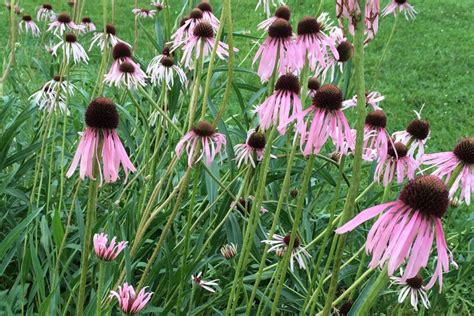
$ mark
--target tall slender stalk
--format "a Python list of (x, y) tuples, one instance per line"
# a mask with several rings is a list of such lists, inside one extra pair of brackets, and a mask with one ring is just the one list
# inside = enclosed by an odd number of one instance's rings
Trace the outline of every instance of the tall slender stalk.
[[(364, 10), (362, 9), (356, 20), (354, 42), (354, 76), (356, 84), (357, 99), (356, 142), (352, 171), (351, 184), (341, 217), (341, 223), (345, 223), (351, 218), (360, 184), (362, 159), (363, 136), (366, 113), (365, 81), (364, 70), (364, 31), (365, 27), (364, 22)], [(341, 235), (338, 239), (337, 249), (336, 247), (331, 283), (327, 295), (322, 315), (326, 316), (330, 314), (332, 304), (335, 294), (338, 281), (339, 272), (346, 239), (346, 235)], [(359, 8), (365, 8), (366, 0), (358, 0)]]

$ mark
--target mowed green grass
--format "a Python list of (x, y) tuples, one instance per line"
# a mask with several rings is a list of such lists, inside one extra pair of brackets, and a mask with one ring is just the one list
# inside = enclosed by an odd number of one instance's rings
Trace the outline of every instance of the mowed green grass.
[[(399, 16), (391, 41), (386, 48), (395, 20), (393, 16), (380, 18), (380, 30), (375, 40), (369, 44), (366, 50), (366, 73), (367, 89), (380, 91), (386, 98), (382, 105), (389, 118), (388, 128), (391, 132), (403, 129), (409, 121), (415, 117), (413, 110), (419, 110), (424, 103), (423, 117), (430, 121), (432, 128), (431, 139), (428, 144), (428, 152), (450, 150), (459, 138), (474, 135), (474, 48), (474, 1), (438, 0), (429, 1), (411, 0), (419, 13), (415, 21), (406, 21), (403, 16)], [(262, 32), (257, 31), (256, 26), (264, 17), (263, 10), (255, 11), (256, 0), (232, 0), (234, 31), (260, 37)], [(133, 43), (133, 33), (134, 17), (131, 11), (135, 5), (133, 0), (116, 0), (116, 24), (120, 38)], [(315, 15), (319, 6), (319, 1), (291, 1), (287, 2), (293, 10), (292, 22), (294, 29), (299, 18), (304, 15)], [(252, 48), (248, 58), (243, 62), (242, 67), (251, 68), (251, 63), (256, 48), (252, 39), (244, 37), (235, 37), (235, 44), (240, 50), (235, 61), (239, 65)], [(154, 47), (141, 31), (135, 55), (147, 62), (156, 52)], [(93, 21), (100, 27), (102, 19), (102, 2), (86, 0), (85, 15), (92, 17)], [(22, 84), (28, 85), (30, 90), (34, 90), (50, 77), (46, 72), (24, 76)], [(0, 44), (5, 48), (7, 41), (7, 9), (0, 11)], [(30, 62), (27, 48), (39, 43), (31, 40), (32, 45), (23, 41), (19, 56), (19, 62), (26, 64)], [(178, 16), (187, 1), (170, 0), (172, 17)], [(91, 56), (91, 65), (86, 68), (87, 76), (93, 76), (99, 59), (95, 49)], [(256, 85), (260, 84), (256, 76), (245, 76), (238, 72), (236, 79)], [(37, 5), (31, 1), (23, 1), (22, 6), (28, 14), (35, 15)], [(50, 1), (57, 12), (70, 10), (65, 1)], [(334, 1), (325, 0), (322, 8), (334, 16)], [(143, 22), (143, 26), (153, 35), (155, 24), (150, 20)], [(220, 14), (221, 1), (211, 1), (215, 8), (216, 14)], [(239, 108), (233, 98), (231, 112), (238, 112)], [(149, 7), (149, 1), (139, 0), (139, 7)], [(7, 56), (8, 50), (3, 49), (3, 56)], [(388, 1), (382, 1), (383, 7)], [(88, 49), (88, 43), (83, 44)]]

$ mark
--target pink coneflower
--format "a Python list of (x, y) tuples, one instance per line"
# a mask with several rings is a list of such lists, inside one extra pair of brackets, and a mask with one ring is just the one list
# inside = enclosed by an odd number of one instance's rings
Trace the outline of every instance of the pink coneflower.
[(253, 61), (253, 65), (260, 58), (258, 73), (262, 81), (265, 82), (269, 80), (273, 73), (275, 66), (279, 64), (278, 68), (279, 74), (284, 74), (288, 72), (296, 72), (299, 68), (299, 62), (295, 55), (297, 47), (293, 39), (292, 26), (284, 19), (279, 18), (268, 28), (268, 36), (258, 50)]
[(334, 39), (325, 33), (330, 27), (329, 17), (327, 13), (323, 13), (317, 19), (310, 16), (303, 17), (298, 24), (297, 30), (298, 36), (296, 40), (298, 59), (299, 57), (300, 68), (303, 67), (306, 57), (308, 58), (310, 69), (315, 70), (318, 64), (322, 67), (326, 67), (327, 52), (330, 50), (335, 58), (339, 59), (339, 54), (336, 48), (336, 44)]
[(388, 133), (385, 128), (387, 123), (387, 118), (383, 111), (379, 110), (375, 110), (367, 114), (365, 121), (364, 134), (363, 155), (363, 159), (367, 161), (372, 161), (378, 158), (383, 161), (386, 159), (388, 147), (388, 143), (391, 141)]
[(199, 287), (200, 287), (208, 291), (213, 293), (216, 292), (216, 289), (212, 287), (216, 287), (218, 286), (217, 279), (209, 281), (202, 279), (202, 272), (199, 272), (196, 276), (192, 275), (191, 278), (192, 282)]
[[(404, 280), (402, 277), (391, 277), (391, 285), (398, 285), (401, 287), (398, 298), (398, 303), (403, 304), (406, 298), (410, 295), (410, 303), (414, 310), (418, 312), (418, 303), (421, 301), (424, 307), (428, 309), (431, 307), (426, 290), (426, 288), (423, 284), (423, 279), (419, 272), (415, 277)], [(403, 274), (403, 270), (401, 268), (401, 274)]]
[(204, 0), (196, 7), (201, 10), (203, 14), (203, 19), (211, 24), (215, 30), (219, 28), (220, 22), (218, 18), (213, 14), (213, 10), (212, 7), (209, 2), (208, 2)]
[(237, 162), (237, 166), (240, 167), (242, 163), (248, 165), (249, 161), (254, 168), (256, 168), (256, 162), (262, 161), (264, 156), (265, 142), (266, 142), (265, 135), (260, 131), (252, 129), (248, 133), (247, 137), (246, 142), (242, 144), (238, 144), (234, 146), (235, 155), (235, 159)]
[[(383, 99), (384, 101), (384, 96), (379, 93), (380, 92), (372, 91), (374, 92), (366, 93), (366, 106), (371, 106), (373, 110), (382, 110), (379, 104)], [(351, 107), (356, 107), (357, 103), (357, 95), (355, 95), (352, 99), (344, 101), (343, 104), (343, 110), (345, 110)]]
[(384, 187), (391, 183), (395, 175), (397, 176), (397, 183), (401, 184), (406, 177), (410, 180), (414, 178), (415, 171), (418, 165), (414, 159), (407, 155), (407, 147), (402, 143), (389, 143), (386, 157), (385, 159), (379, 158), (374, 174), (374, 178), (378, 181), (382, 181)]
[(115, 26), (111, 24), (107, 24), (105, 28), (105, 32), (96, 32), (93, 37), (89, 48), (89, 52), (95, 44), (99, 47), (101, 51), (104, 51), (105, 47), (113, 47), (119, 43), (123, 43), (130, 47), (131, 47), (131, 45), (120, 39), (116, 36), (116, 30)]
[(309, 79), (307, 85), (307, 95), (311, 98), (313, 98), (321, 86), (321, 84), (318, 78), (317, 77), (313, 77)]
[(119, 42), (113, 47), (112, 53), (114, 61), (109, 71), (105, 76), (104, 82), (110, 85), (113, 85), (117, 87), (125, 86), (129, 89), (135, 89), (139, 86), (145, 86), (146, 74), (141, 69), (139, 65), (133, 61), (130, 47), (125, 43)]
[[(71, 177), (80, 162), (80, 179), (87, 177), (94, 180), (94, 162), (97, 161), (99, 169), (100, 185), (104, 179), (106, 183), (117, 182), (120, 164), (121, 164), (127, 177), (129, 171), (135, 173), (136, 169), (131, 162), (124, 148), (116, 131), (119, 121), (119, 116), (116, 107), (112, 101), (103, 97), (98, 97), (88, 106), (85, 115), (86, 128), (81, 137), (76, 154), (66, 175), (67, 177)], [(99, 158), (103, 161), (101, 166)]]
[(256, 5), (255, 11), (257, 11), (260, 6), (261, 6), (263, 10), (264, 10), (267, 17), (271, 16), (270, 15), (270, 2), (271, 2), (273, 6), (280, 5), (285, 5), (284, 1), (282, 0), (277, 0), (275, 3), (275, 0), (258, 0), (257, 7)]
[(191, 11), (190, 16), (185, 16), (181, 21), (180, 26), (177, 30), (171, 37), (173, 50), (178, 47), (184, 45), (187, 41), (189, 37), (193, 35), (194, 27), (199, 23), (203, 21), (203, 13), (200, 9), (196, 8)]
[(380, 0), (368, 0), (366, 4), (365, 11), (366, 36), (367, 36), (365, 43), (369, 42), (370, 41), (375, 38), (375, 36), (378, 31), (379, 18), (380, 4)]
[(152, 292), (146, 292), (147, 287), (141, 289), (137, 296), (134, 287), (128, 284), (129, 283), (125, 283), (121, 286), (119, 286), (118, 291), (110, 291), (110, 298), (116, 297), (118, 302), (121, 310), (126, 314), (136, 314), (140, 312), (150, 300), (153, 294)]
[(147, 73), (149, 76), (152, 83), (156, 85), (166, 84), (167, 89), (171, 90), (174, 85), (174, 79), (175, 75), (177, 76), (182, 85), (186, 83), (187, 80), (186, 75), (182, 69), (177, 65), (176, 65), (173, 57), (169, 55), (168, 48), (163, 53), (153, 58), (147, 68)]
[(95, 25), (92, 21), (90, 17), (83, 17), (81, 23), (82, 28), (82, 32), (92, 32), (96, 30), (96, 26)]
[(115, 236), (109, 243), (108, 239), (108, 235), (104, 233), (95, 234), (93, 238), (93, 242), (94, 248), (95, 253), (98, 258), (105, 261), (111, 261), (115, 259), (121, 253), (128, 243), (127, 241), (121, 241), (117, 243)]
[(53, 21), (56, 19), (56, 15), (51, 4), (44, 4), (40, 6), (37, 12), (37, 20), (40, 21)]
[(155, 10), (150, 10), (142, 8), (136, 8), (131, 11), (135, 14), (136, 17), (147, 18), (153, 18), (157, 11)]
[(401, 278), (404, 281), (415, 277), (419, 271), (427, 266), (434, 235), (436, 235), (437, 255), (437, 264), (435, 272), (426, 288), (430, 289), (438, 278), (441, 291), (443, 273), (449, 271), (449, 265), (448, 252), (443, 230), (441, 220), (447, 209), (449, 201), (448, 192), (444, 183), (437, 176), (424, 175), (411, 180), (403, 189), (397, 201), (387, 203), (375, 206), (365, 210), (341, 227), (336, 230), (337, 234), (345, 233), (354, 229), (358, 226), (384, 212), (375, 222), (369, 232), (366, 243), (366, 252), (373, 255), (369, 267), (383, 267), (388, 260), (388, 272), (390, 276), (406, 261), (406, 268)]
[(165, 5), (160, 1), (153, 1), (149, 4), (154, 7), (155, 7), (155, 8), (158, 12), (164, 9)]
[(430, 126), (428, 121), (422, 120), (419, 115), (418, 118), (409, 123), (406, 129), (407, 130), (395, 132), (393, 135), (396, 141), (405, 144), (408, 148), (408, 155), (414, 158), (418, 163), (424, 154), (424, 146), (429, 136), (430, 132)]
[(197, 162), (201, 160), (204, 155), (205, 159), (205, 163), (210, 166), (216, 156), (226, 144), (226, 139), (224, 134), (218, 133), (212, 124), (204, 120), (196, 123), (192, 129), (182, 137), (182, 138), (178, 143), (175, 150), (178, 157), (180, 157), (185, 148), (188, 156), (188, 166), (191, 167), (194, 159), (196, 147), (199, 142), (201, 143), (201, 153), (194, 162)]
[(48, 112), (51, 112), (58, 109), (62, 112), (69, 112), (66, 106), (66, 102), (65, 102), (67, 98), (74, 95), (74, 85), (57, 75), (53, 77), (53, 79), (44, 84), (43, 87), (28, 98), (31, 100), (33, 105), (38, 106), (40, 110), (44, 110)]
[[(298, 236), (296, 236), (294, 240), (290, 260), (290, 270), (294, 272), (294, 260), (296, 260), (300, 269), (306, 269), (305, 257), (307, 259), (311, 258), (310, 254), (306, 251), (302, 245)], [(277, 234), (273, 234), (272, 239), (266, 240), (262, 240), (261, 242), (272, 246), (268, 250), (268, 252), (275, 252), (278, 256), (283, 257), (290, 244), (291, 238), (290, 234), (283, 236)]]
[[(336, 85), (328, 84), (321, 87), (316, 93), (312, 104), (309, 108), (302, 112), (301, 116), (308, 114), (303, 132), (301, 132), (301, 146), (305, 145), (303, 152), (304, 156), (312, 153), (317, 155), (330, 136), (336, 147), (336, 151), (341, 153), (353, 148), (354, 138), (346, 118), (342, 110), (342, 101), (343, 97), (342, 92)], [(309, 119), (312, 113), (312, 120)]]
[(23, 15), (21, 20), (18, 25), (20, 33), (24, 31), (26, 33), (31, 32), (31, 34), (35, 37), (39, 37), (41, 32), (39, 28), (36, 24), (32, 19), (33, 18), (29, 15)]
[[(213, 48), (215, 40), (214, 35), (214, 30), (209, 22), (203, 21), (196, 25), (193, 30), (193, 34), (189, 36), (184, 45), (183, 50), (183, 54), (181, 62), (185, 67), (192, 68), (193, 66), (193, 60), (199, 58), (201, 53), (201, 46), (202, 48), (203, 59), (209, 55)], [(220, 41), (216, 44), (218, 45), (216, 53), (219, 58), (223, 60), (228, 56), (228, 48), (229, 48), (227, 44)], [(175, 50), (178, 46), (174, 46), (171, 50)], [(238, 50), (234, 48), (234, 52)]]
[(60, 33), (58, 34), (62, 36), (65, 32), (79, 31), (83, 28), (82, 27), (75, 24), (67, 13), (62, 13), (57, 16), (56, 20), (50, 23), (48, 28), (47, 31), (52, 31), (54, 35), (55, 34)]
[(281, 18), (287, 21), (289, 21), (291, 16), (291, 12), (288, 6), (280, 6), (275, 12), (274, 16), (267, 19), (258, 24), (257, 28), (263, 30), (268, 31), (269, 27), (279, 18)]
[(338, 54), (337, 56), (333, 54), (332, 50), (327, 50), (325, 64), (317, 64), (315, 71), (316, 75), (321, 77), (323, 81), (325, 81), (328, 73), (330, 74), (330, 80), (333, 81), (335, 77), (336, 70), (339, 69), (339, 73), (343, 73), (343, 64), (352, 59), (354, 48), (352, 44), (344, 35), (341, 28), (335, 26), (331, 31), (329, 36), (334, 43)]
[[(430, 165), (437, 168), (432, 174), (444, 179), (445, 183), (452, 183), (449, 193), (451, 198), (453, 198), (456, 192), (460, 189), (459, 202), (465, 201), (467, 205), (470, 205), (471, 198), (471, 194), (474, 193), (474, 137), (470, 137), (461, 140), (456, 146), (452, 152), (446, 152), (431, 154), (427, 154), (422, 157), (422, 163), (426, 165)], [(455, 179), (451, 179), (454, 175)]]
[(67, 62), (73, 61), (74, 63), (83, 62), (87, 64), (89, 59), (86, 52), (80, 43), (77, 42), (77, 36), (73, 33), (66, 33), (63, 40), (56, 45), (52, 49), (52, 55), (57, 57), (57, 52), (59, 48), (62, 48), (65, 57)]
[(407, 20), (414, 19), (415, 19), (417, 13), (412, 5), (411, 6), (407, 0), (391, 0), (391, 1), (383, 10), (383, 16), (385, 16), (391, 14), (395, 15), (400, 12), (403, 12)]
[(255, 110), (259, 118), (260, 126), (264, 131), (269, 129), (273, 122), (282, 136), (286, 131), (287, 126), (300, 116), (302, 112), (302, 105), (298, 95), (300, 92), (300, 86), (298, 78), (291, 74), (286, 74), (281, 76), (280, 76), (275, 85), (274, 93), (261, 104)]

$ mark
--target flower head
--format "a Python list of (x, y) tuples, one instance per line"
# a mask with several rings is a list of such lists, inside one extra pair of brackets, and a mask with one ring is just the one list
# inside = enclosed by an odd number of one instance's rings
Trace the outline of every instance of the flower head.
[(258, 24), (257, 28), (263, 30), (268, 31), (269, 27), (279, 18), (283, 19), (289, 22), (291, 16), (291, 12), (288, 6), (283, 5), (278, 8), (275, 12), (274, 16), (267, 19)]
[(418, 118), (410, 122), (404, 131), (398, 131), (393, 134), (395, 141), (404, 143), (408, 148), (408, 155), (414, 158), (419, 163), (424, 154), (424, 147), (426, 142), (429, 137), (430, 133), (430, 125), (428, 121), (421, 119), (420, 115), (417, 112)]
[[(392, 282), (391, 284), (399, 285), (400, 289), (398, 299), (398, 303), (402, 304), (410, 293), (410, 302), (415, 311), (418, 311), (418, 303), (421, 301), (425, 308), (428, 309), (431, 307), (429, 302), (428, 297), (425, 286), (423, 284), (423, 279), (420, 273), (412, 278), (409, 278), (405, 280), (401, 277), (391, 277)], [(401, 268), (401, 274), (403, 274), (403, 270)]]
[(329, 50), (336, 60), (339, 59), (339, 55), (334, 38), (326, 34), (326, 32), (331, 26), (327, 13), (322, 13), (317, 19), (311, 16), (306, 16), (302, 18), (298, 24), (297, 32), (298, 34), (296, 41), (297, 49), (297, 57), (300, 63), (300, 69), (303, 65), (307, 57), (308, 59), (310, 67), (314, 72), (318, 64), (322, 67), (326, 67), (326, 63), (328, 51)]
[(93, 37), (89, 49), (90, 51), (94, 45), (96, 45), (101, 49), (99, 50), (104, 51), (105, 47), (113, 47), (119, 43), (119, 42), (131, 47), (131, 45), (119, 39), (116, 35), (116, 29), (114, 25), (112, 24), (107, 24), (105, 28), (105, 32), (96, 32)]
[(53, 21), (56, 19), (56, 15), (51, 4), (45, 3), (38, 8), (37, 15), (37, 20), (40, 21)]
[(212, 25), (215, 30), (219, 27), (220, 23), (219, 19), (213, 14), (213, 10), (212, 7), (208, 1), (204, 0), (202, 0), (197, 7), (197, 8), (201, 10), (203, 14), (203, 20), (204, 20), (208, 22)]
[(60, 47), (62, 49), (67, 62), (73, 61), (75, 63), (83, 62), (87, 64), (89, 59), (86, 52), (81, 44), (77, 40), (77, 36), (73, 33), (66, 33), (63, 40), (57, 44), (52, 48), (52, 52), (53, 56), (57, 56), (57, 52)]
[(397, 184), (402, 184), (406, 176), (410, 180), (414, 178), (415, 171), (418, 165), (413, 158), (407, 155), (408, 151), (407, 147), (402, 143), (392, 143), (390, 142), (388, 146), (387, 155), (379, 157), (378, 163), (375, 170), (374, 177), (378, 182), (382, 181), (384, 187), (391, 183), (395, 175), (397, 176)]
[(451, 181), (452, 185), (449, 191), (450, 198), (454, 197), (457, 191), (460, 191), (459, 198), (460, 202), (465, 201), (467, 205), (470, 205), (471, 200), (471, 196), (474, 192), (474, 137), (461, 139), (452, 152), (446, 152), (431, 154), (425, 154), (422, 158), (422, 163), (436, 168), (432, 174), (438, 176), (443, 179), (447, 183)]
[(248, 133), (246, 142), (243, 144), (238, 144), (234, 146), (234, 150), (236, 155), (235, 159), (237, 162), (238, 167), (240, 167), (242, 163), (248, 164), (250, 162), (253, 167), (256, 168), (256, 162), (262, 161), (264, 156), (265, 142), (265, 134), (258, 130), (251, 129)]
[(19, 23), (19, 31), (20, 33), (24, 31), (26, 33), (31, 32), (31, 34), (35, 37), (39, 37), (41, 32), (39, 28), (36, 24), (32, 19), (33, 18), (29, 15), (24, 15), (23, 14), (22, 19)]
[(278, 18), (271, 25), (268, 29), (268, 35), (264, 42), (262, 43), (255, 56), (253, 61), (253, 65), (259, 59), (258, 74), (263, 82), (268, 81), (272, 75), (276, 66), (278, 66), (278, 71), (280, 75), (287, 73), (297, 72), (299, 68), (299, 61), (294, 54), (297, 50), (296, 44), (293, 39), (293, 34), (291, 26), (286, 19)]
[(165, 6), (163, 2), (156, 0), (150, 3), (151, 6), (155, 7), (156, 11), (158, 12), (164, 9)]
[(196, 275), (192, 275), (191, 278), (192, 282), (199, 287), (200, 287), (210, 292), (214, 293), (216, 290), (216, 289), (212, 287), (218, 287), (217, 279), (209, 281), (202, 279), (202, 272), (200, 272)]
[(221, 247), (220, 251), (223, 257), (227, 259), (231, 259), (234, 258), (237, 253), (237, 245), (230, 243), (231, 244), (227, 244)]
[[(199, 8), (195, 8), (190, 12), (189, 16), (185, 16), (181, 21), (180, 26), (177, 30), (171, 37), (173, 50), (178, 47), (182, 46), (187, 42), (188, 38), (192, 36), (194, 32), (194, 27), (199, 23), (203, 21), (204, 17), (203, 12)], [(213, 27), (213, 32), (216, 31)]]
[(388, 144), (391, 140), (386, 129), (387, 120), (386, 116), (383, 111), (379, 110), (375, 110), (368, 113), (365, 120), (364, 134), (363, 155), (364, 160), (368, 161), (372, 161), (378, 158), (383, 162), (386, 158), (388, 148)]
[(111, 261), (115, 259), (123, 250), (126, 246), (128, 242), (124, 241), (116, 242), (116, 237), (112, 237), (114, 238), (109, 243), (107, 234), (102, 233), (98, 234), (94, 234), (93, 241), (94, 249), (95, 253), (98, 258), (105, 261)]
[(41, 89), (36, 92), (29, 98), (35, 106), (38, 106), (40, 110), (46, 110), (47, 112), (51, 112), (58, 109), (62, 112), (70, 113), (67, 108), (66, 103), (67, 98), (74, 95), (74, 91), (75, 87), (63, 77), (56, 75), (53, 79), (44, 84)]
[[(342, 91), (335, 85), (328, 84), (321, 87), (315, 94), (312, 105), (306, 110), (302, 112), (301, 117), (307, 116), (306, 121), (301, 129), (299, 128), (301, 136), (301, 146), (305, 145), (303, 151), (303, 155), (318, 154), (328, 138), (331, 138), (336, 147), (336, 151), (345, 154), (354, 146), (354, 137), (346, 118), (342, 110), (342, 100), (343, 98)], [(311, 121), (311, 115), (313, 116)]]
[[(254, 199), (255, 199), (254, 196), (250, 196), (247, 198), (241, 197), (237, 200), (231, 203), (231, 209), (238, 211), (242, 216), (248, 216), (251, 211)], [(268, 210), (262, 206), (260, 209), (260, 214), (265, 214), (269, 211)]]
[(383, 10), (383, 16), (385, 16), (391, 14), (395, 15), (400, 12), (403, 12), (407, 20), (414, 19), (415, 19), (417, 13), (412, 5), (406, 0), (391, 0), (391, 1)]
[[(214, 161), (215, 157), (222, 149), (226, 144), (226, 139), (224, 134), (218, 133), (212, 124), (204, 120), (196, 123), (192, 129), (186, 134), (183, 137), (178, 143), (176, 147), (176, 153), (180, 158), (185, 148), (188, 156), (188, 166), (191, 167), (193, 163), (198, 161), (205, 157), (205, 163), (209, 166)], [(198, 157), (196, 154), (198, 143), (201, 143), (200, 149), (201, 153)], [(194, 162), (195, 154), (197, 157)]]
[[(293, 243), (290, 260), (290, 270), (294, 272), (294, 260), (296, 260), (300, 269), (306, 269), (305, 258), (307, 259), (311, 258), (310, 254), (304, 249), (298, 236), (296, 236)], [(272, 239), (267, 240), (263, 240), (261, 242), (272, 246), (268, 250), (268, 252), (274, 252), (280, 257), (284, 255), (288, 248), (290, 244), (291, 238), (291, 233), (284, 236), (274, 234)]]
[(318, 78), (317, 77), (313, 77), (309, 79), (307, 85), (307, 93), (309, 97), (313, 98), (321, 86), (321, 84)]
[(134, 287), (128, 284), (129, 283), (125, 283), (121, 286), (119, 286), (118, 291), (110, 291), (110, 298), (115, 297), (119, 304), (120, 309), (126, 314), (136, 314), (140, 312), (150, 300), (153, 293), (151, 292), (146, 292), (146, 287), (141, 289), (137, 296)]
[(287, 74), (280, 76), (275, 85), (274, 93), (255, 109), (255, 111), (258, 115), (261, 128), (265, 130), (269, 129), (272, 124), (276, 125), (279, 132), (283, 135), (286, 131), (287, 126), (300, 116), (302, 112), (302, 105), (299, 97), (300, 89), (300, 84), (298, 78), (292, 74)]
[(90, 17), (83, 17), (81, 21), (82, 31), (83, 32), (92, 32), (96, 30), (96, 26), (95, 25), (92, 21)]
[(103, 97), (99, 97), (91, 102), (86, 111), (85, 116), (85, 122), (87, 126), (81, 137), (77, 150), (66, 176), (71, 177), (80, 162), (80, 178), (84, 179), (86, 176), (91, 179), (95, 179), (94, 170), (94, 165), (97, 161), (101, 185), (103, 180), (108, 183), (117, 181), (120, 166), (121, 164), (127, 177), (129, 171), (135, 173), (136, 169), (131, 162), (117, 134), (116, 129), (119, 123), (119, 116), (115, 104), (109, 99)]
[(147, 73), (149, 76), (152, 83), (157, 85), (166, 84), (167, 89), (171, 90), (174, 84), (175, 76), (177, 76), (182, 85), (186, 83), (187, 80), (186, 75), (182, 69), (176, 64), (174, 58), (169, 54), (169, 50), (167, 48), (163, 53), (153, 58), (147, 68)]
[(150, 10), (142, 8), (136, 8), (131, 11), (135, 14), (136, 17), (145, 18), (153, 18), (157, 11), (155, 10)]
[(373, 255), (369, 265), (372, 269), (378, 266), (382, 267), (388, 262), (388, 272), (390, 276), (406, 261), (406, 268), (400, 280), (405, 281), (416, 276), (419, 271), (427, 266), (430, 252), (434, 237), (436, 235), (437, 255), (437, 263), (435, 272), (426, 288), (431, 288), (438, 279), (441, 291), (443, 273), (449, 271), (449, 265), (448, 252), (441, 221), (442, 217), (448, 209), (449, 195), (445, 185), (437, 176), (424, 175), (411, 180), (402, 190), (398, 200), (369, 208), (360, 213), (344, 225), (336, 230), (336, 233), (341, 234), (352, 230), (363, 223), (383, 213), (375, 222), (369, 232), (366, 243), (366, 252)]
[(259, 8), (261, 6), (263, 10), (264, 10), (267, 17), (271, 16), (270, 15), (270, 2), (271, 2), (273, 6), (278, 5), (285, 5), (284, 1), (282, 0), (277, 0), (275, 3), (275, 0), (258, 0), (257, 6), (256, 6), (255, 10), (256, 12)]
[(48, 32), (51, 31), (55, 34), (63, 35), (66, 32), (80, 31), (83, 27), (74, 23), (71, 18), (67, 13), (62, 13), (57, 16), (55, 21), (51, 22), (47, 30)]
[(109, 71), (105, 76), (104, 82), (112, 86), (113, 85), (117, 87), (125, 87), (129, 89), (135, 89), (139, 86), (146, 86), (146, 74), (141, 70), (140, 65), (134, 62), (132, 58), (132, 53), (128, 44), (120, 42), (113, 47), (112, 53), (114, 61)]
[[(384, 100), (385, 97), (378, 92), (376, 91), (372, 91), (374, 92), (366, 93), (366, 106), (371, 106), (373, 110), (382, 110), (379, 105), (380, 102)], [(343, 104), (343, 110), (345, 110), (352, 107), (356, 107), (357, 103), (357, 95), (355, 95), (352, 99), (344, 101)]]

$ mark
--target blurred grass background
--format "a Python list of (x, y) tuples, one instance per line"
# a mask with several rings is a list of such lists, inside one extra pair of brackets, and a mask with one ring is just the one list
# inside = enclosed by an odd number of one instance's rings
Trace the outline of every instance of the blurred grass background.
[[(386, 98), (381, 105), (389, 117), (388, 128), (391, 132), (404, 129), (407, 123), (416, 116), (412, 110), (418, 110), (425, 104), (422, 116), (430, 121), (432, 128), (431, 139), (428, 143), (427, 152), (451, 150), (458, 138), (474, 135), (474, 72), (474, 0), (459, 1), (453, 0), (435, 0), (429, 1), (411, 0), (419, 14), (415, 21), (406, 21), (402, 14), (399, 17), (394, 29), (395, 17), (391, 16), (381, 18), (379, 32), (375, 40), (368, 45), (366, 52), (366, 77), (368, 90), (380, 91)], [(256, 0), (233, 0), (232, 4), (234, 27), (235, 32), (260, 37), (262, 33), (256, 29), (256, 25), (266, 17), (262, 10), (255, 11)], [(134, 17), (131, 11), (134, 7), (134, 0), (115, 0), (115, 8), (117, 35), (126, 41), (133, 42), (134, 32)], [(23, 41), (17, 52), (17, 62), (33, 66), (33, 56), (40, 58), (43, 47), (39, 47), (39, 40), (28, 37), (28, 41)], [(319, 6), (319, 1), (300, 1), (290, 0), (286, 2), (293, 11), (291, 21), (295, 30), (298, 19), (305, 15), (315, 15)], [(252, 38), (236, 36), (234, 45), (240, 49), (235, 63), (239, 65), (252, 47), (254, 49), (243, 63), (242, 67), (250, 69), (255, 50)], [(51, 77), (48, 72), (34, 71), (28, 76), (21, 74), (20, 82), (33, 92)], [(144, 34), (140, 32), (137, 49), (134, 54), (147, 63), (157, 51)], [(7, 17), (8, 11), (4, 8), (0, 13), (0, 44), (2, 48), (2, 59), (6, 59), (9, 53), (7, 45), (8, 36)], [(102, 2), (86, 0), (84, 15), (90, 16), (100, 29), (102, 22)], [(85, 68), (87, 76), (94, 76), (99, 59), (98, 52), (95, 48), (91, 53), (91, 64)], [(185, 1), (170, 0), (172, 18), (178, 16), (184, 6), (192, 6)], [(36, 15), (36, 9), (41, 1), (21, 1), (25, 14)], [(66, 0), (50, 1), (56, 12), (70, 11)], [(236, 79), (257, 86), (261, 84), (255, 76), (238, 74)], [(334, 16), (334, 1), (324, 0), (323, 9)], [(152, 35), (154, 31), (154, 21), (146, 19), (142, 24)], [(218, 17), (220, 13), (221, 1), (211, 1)], [(138, 0), (138, 7), (150, 8), (150, 1)], [(238, 114), (240, 107), (236, 104), (230, 104), (232, 114)], [(393, 27), (394, 33), (381, 62), (382, 56)], [(82, 39), (84, 47), (89, 48), (90, 35)], [(382, 0), (382, 8), (389, 0)], [(16, 87), (6, 87), (6, 93), (11, 89)], [(33, 45), (41, 48), (34, 51)], [(236, 97), (231, 102), (236, 103)], [(16, 75), (13, 69), (12, 76)]]

